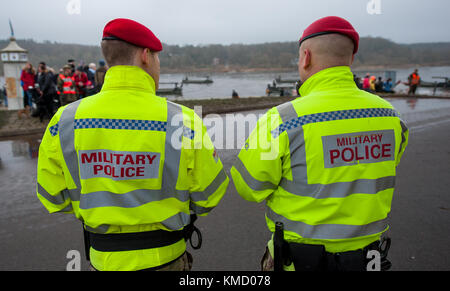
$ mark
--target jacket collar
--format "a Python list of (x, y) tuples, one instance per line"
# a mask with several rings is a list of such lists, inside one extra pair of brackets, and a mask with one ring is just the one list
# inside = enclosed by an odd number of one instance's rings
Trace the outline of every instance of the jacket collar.
[(118, 89), (131, 88), (139, 90), (145, 91), (154, 95), (156, 91), (155, 88), (155, 83), (152, 77), (146, 72), (142, 69), (136, 66), (113, 66), (106, 72), (104, 84), (101, 91), (107, 90)]
[(357, 88), (351, 71), (349, 66), (338, 66), (337, 67), (333, 67), (322, 70), (313, 75), (304, 82), (301, 86), (299, 90), (300, 96), (306, 96), (311, 93), (317, 91), (323, 91), (341, 89), (347, 88), (348, 89), (352, 89)]

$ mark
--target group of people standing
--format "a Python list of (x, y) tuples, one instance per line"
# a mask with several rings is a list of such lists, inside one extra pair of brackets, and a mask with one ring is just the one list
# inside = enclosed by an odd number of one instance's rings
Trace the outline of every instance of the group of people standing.
[(104, 61), (99, 61), (99, 69), (93, 62), (87, 66), (80, 65), (76, 68), (74, 60), (70, 59), (66, 65), (61, 69), (58, 74), (44, 62), (39, 63), (37, 73), (31, 63), (27, 63), (23, 69), (21, 75), (21, 82), (24, 93), (24, 99), (23, 104), (26, 109), (33, 111), (33, 103), (36, 104), (36, 110), (32, 112), (32, 116), (39, 117), (42, 122), (45, 117), (51, 118), (56, 110), (60, 107), (80, 99), (90, 96), (99, 92), (103, 84), (107, 68)]
[(392, 80), (393, 79), (389, 78), (385, 81), (383, 81), (382, 77), (378, 77), (378, 79), (377, 80), (376, 76), (371, 76), (370, 74), (366, 74), (366, 75), (361, 82), (360, 78), (356, 77), (355, 76), (355, 81), (358, 87), (359, 88), (372, 93), (376, 92), (379, 93), (395, 93), (393, 90), (393, 85)]
[[(398, 84), (403, 82), (399, 81), (394, 85), (391, 78), (389, 78), (385, 81), (383, 81), (382, 77), (371, 76), (368, 72), (365, 77), (361, 80), (358, 76), (354, 75), (355, 82), (359, 88), (372, 93), (376, 92), (379, 93), (395, 93), (393, 88)], [(407, 95), (415, 95), (418, 86), (420, 85), (421, 79), (420, 75), (418, 73), (418, 69), (415, 69), (408, 77), (408, 82), (402, 83), (409, 87)]]

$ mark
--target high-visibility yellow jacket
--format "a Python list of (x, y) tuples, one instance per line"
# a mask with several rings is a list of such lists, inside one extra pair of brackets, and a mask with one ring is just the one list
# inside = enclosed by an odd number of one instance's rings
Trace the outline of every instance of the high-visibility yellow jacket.
[[(50, 122), (40, 145), (37, 174), (37, 196), (50, 213), (59, 212), (74, 213), (77, 218), (83, 221), (87, 230), (96, 233), (123, 233), (142, 232), (162, 229), (169, 231), (182, 230), (190, 221), (190, 211), (204, 217), (217, 205), (225, 193), (229, 182), (201, 119), (192, 110), (156, 96), (154, 80), (142, 69), (132, 66), (113, 66), (107, 72), (104, 84), (100, 93), (60, 108)], [(186, 247), (184, 239), (165, 247), (140, 250), (113, 252), (102, 252), (90, 248), (91, 263), (97, 270), (138, 270), (162, 265), (171, 261), (183, 254)]]
[(232, 179), (239, 194), (247, 200), (259, 202), (266, 200), (266, 221), (270, 231), (274, 233), (274, 222), (284, 222), (286, 241), (324, 245), (327, 251), (333, 253), (360, 249), (379, 239), (382, 233), (388, 229), (388, 216), (394, 191), (396, 168), (408, 142), (408, 130), (391, 104), (380, 97), (358, 89), (355, 84), (349, 67), (333, 67), (318, 72), (304, 82), (300, 89), (301, 97), (271, 109), (259, 120), (231, 170)]

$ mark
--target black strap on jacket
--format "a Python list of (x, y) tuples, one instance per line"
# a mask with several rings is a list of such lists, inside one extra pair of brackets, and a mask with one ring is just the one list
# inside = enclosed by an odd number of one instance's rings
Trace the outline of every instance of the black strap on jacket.
[[(200, 230), (193, 224), (197, 218), (196, 214), (191, 214), (191, 222), (181, 230), (177, 231), (170, 231), (160, 230), (132, 233), (122, 233), (102, 234), (89, 232), (83, 227), (84, 234), (85, 250), (86, 259), (89, 261), (89, 251), (90, 247), (98, 251), (106, 252), (125, 251), (158, 248), (174, 244), (182, 239), (189, 240), (193, 249), (199, 249), (202, 244), (202, 238)], [(197, 235), (198, 241), (196, 245), (193, 245), (192, 240), (192, 235), (195, 231)]]
[(391, 264), (387, 257), (391, 242), (390, 238), (385, 238), (381, 241), (375, 241), (362, 249), (338, 253), (328, 253), (323, 245), (316, 245), (288, 242), (284, 240), (283, 228), (283, 222), (275, 222), (275, 231), (273, 239), (274, 249), (274, 271), (284, 271), (284, 266), (293, 263), (296, 271), (365, 271), (368, 263), (367, 256), (368, 251), (372, 250), (376, 250), (380, 252), (381, 266), (380, 270), (385, 271), (391, 269)]

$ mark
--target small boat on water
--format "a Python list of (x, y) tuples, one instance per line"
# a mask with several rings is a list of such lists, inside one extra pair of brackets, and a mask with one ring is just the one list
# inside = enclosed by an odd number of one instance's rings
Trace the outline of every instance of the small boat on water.
[(275, 78), (276, 83), (287, 83), (294, 84), (300, 80), (298, 79), (282, 79), (281, 76), (277, 76), (279, 77)]
[(207, 79), (202, 80), (196, 80), (188, 79), (187, 75), (182, 81), (183, 84), (209, 84), (213, 83), (213, 80), (210, 79), (208, 75), (206, 78)]
[(438, 82), (436, 81), (434, 82), (420, 81), (419, 87), (430, 88), (439, 88), (450, 89), (450, 81), (448, 77), (431, 77), (434, 79), (442, 79), (445, 81), (443, 82)]
[(293, 86), (271, 86), (269, 83), (266, 89), (266, 91), (267, 96), (275, 95), (284, 96), (291, 96), (294, 94), (292, 94), (295, 89), (295, 87)]
[(172, 88), (160, 88), (156, 90), (156, 95), (175, 95), (182, 96), (182, 90), (183, 82), (180, 87), (179, 85), (178, 87), (178, 82), (162, 82), (159, 84), (172, 84), (176, 85)]

